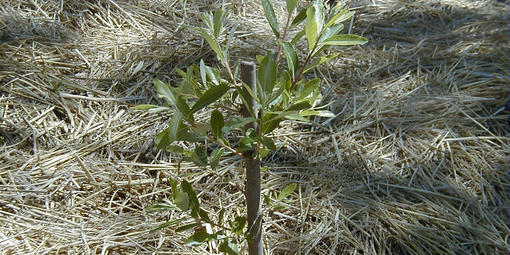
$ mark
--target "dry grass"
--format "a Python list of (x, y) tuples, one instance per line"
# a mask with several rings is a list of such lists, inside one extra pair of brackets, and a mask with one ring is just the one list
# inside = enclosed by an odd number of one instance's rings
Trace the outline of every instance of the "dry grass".
[[(361, 6), (355, 1), (348, 4), (358, 11), (352, 31), (370, 37), (370, 43), (362, 47), (341, 48), (342, 58), (315, 73), (326, 79), (325, 101), (334, 101), (330, 109), (339, 114), (333, 120), (317, 119), (311, 124), (286, 124), (276, 135), (286, 146), (266, 160), (269, 169), (263, 176), (263, 193), (270, 195), (292, 182), (298, 183), (298, 190), (288, 202), (289, 208), (279, 212), (265, 211), (266, 254), (509, 254), (510, 221), (509, 134), (510, 5), (506, 1), (434, 0), (375, 0)], [(199, 25), (199, 12), (228, 4), (232, 13), (231, 24), (240, 23), (235, 58), (251, 56), (273, 46), (267, 43), (270, 34), (257, 1), (65, 1), (0, 1), (0, 254), (93, 253), (109, 254), (144, 253), (175, 254), (216, 254), (208, 245), (193, 249), (182, 244), (187, 233), (176, 233), (171, 229), (149, 234), (151, 228), (179, 215), (171, 214), (146, 215), (144, 208), (170, 194), (166, 177), (192, 181), (206, 209), (213, 213), (224, 207), (228, 217), (244, 211), (243, 174), (238, 157), (226, 157), (217, 173), (184, 164), (180, 172), (176, 171), (176, 159), (170, 155), (152, 150), (152, 138), (165, 126), (169, 116), (130, 111), (129, 106), (157, 101), (151, 83), (153, 77), (175, 82), (174, 68), (186, 66), (202, 58), (214, 61), (209, 50), (197, 36), (185, 29), (185, 25)]]

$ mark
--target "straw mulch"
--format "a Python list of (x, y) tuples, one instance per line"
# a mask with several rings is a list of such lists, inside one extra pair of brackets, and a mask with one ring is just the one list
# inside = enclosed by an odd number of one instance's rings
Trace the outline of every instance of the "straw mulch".
[[(347, 21), (347, 30), (369, 37), (370, 42), (362, 47), (334, 48), (343, 55), (314, 74), (325, 79), (324, 100), (338, 116), (332, 119), (316, 119), (310, 123), (285, 123), (275, 136), (285, 146), (264, 160), (269, 170), (263, 173), (263, 193), (272, 197), (289, 183), (298, 183), (298, 190), (286, 201), (287, 209), (277, 211), (265, 210), (266, 254), (509, 254), (509, 128), (510, 6), (508, 1), (432, 0), (348, 1), (357, 12), (352, 28)], [(58, 1), (0, 1), (0, 254), (122, 254), (131, 253), (188, 254), (217, 254), (214, 243), (194, 248), (183, 245), (188, 233), (175, 233), (175, 228), (149, 233), (154, 226), (181, 216), (176, 213), (146, 214), (144, 208), (170, 195), (167, 177), (192, 182), (205, 209), (213, 215), (224, 207), (227, 218), (244, 213), (242, 162), (235, 156), (226, 157), (217, 172), (184, 164), (177, 170), (177, 156), (153, 150), (152, 138), (165, 127), (169, 113), (151, 114), (129, 110), (134, 104), (159, 102), (150, 80), (156, 77), (169, 83), (176, 82), (175, 67), (183, 68), (203, 58), (213, 64), (212, 54), (197, 35), (186, 29), (186, 25), (200, 26), (200, 12), (228, 5), (232, 14), (229, 24), (239, 24), (234, 51), (235, 59), (250, 57), (274, 46), (267, 42), (271, 35), (258, 1), (119, 1)], [(284, 13), (280, 1), (275, 11)]]

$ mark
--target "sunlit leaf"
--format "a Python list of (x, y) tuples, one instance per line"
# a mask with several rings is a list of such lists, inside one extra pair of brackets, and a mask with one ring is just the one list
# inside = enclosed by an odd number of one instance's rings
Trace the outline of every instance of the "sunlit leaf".
[(269, 0), (262, 0), (262, 4), (264, 11), (265, 15), (272, 30), (276, 37), (277, 38), (281, 37), (280, 36), (279, 28), (277, 20), (275, 15), (274, 10)]
[(129, 108), (131, 109), (134, 110), (146, 110), (154, 108), (156, 108), (160, 107), (160, 106), (148, 104), (142, 104), (138, 105), (135, 106)]
[(191, 110), (192, 114), (203, 108), (215, 102), (220, 98), (227, 92), (229, 88), (228, 84), (224, 83), (221, 84), (216, 86), (213, 86), (205, 92), (193, 106)]
[(331, 25), (337, 24), (346, 20), (352, 17), (354, 13), (354, 11), (350, 11), (347, 9), (343, 9), (331, 17), (328, 21), (326, 25), (326, 27), (333, 26)]
[(177, 104), (174, 102), (176, 101), (175, 97), (175, 93), (169, 85), (165, 83), (158, 79), (153, 79), (153, 83), (159, 96), (165, 99), (169, 104), (173, 105)]
[(295, 77), (295, 70), (297, 70), (298, 66), (298, 57), (296, 52), (293, 47), (291, 43), (285, 42), (284, 41), (282, 45), (283, 47), (284, 53), (286, 57), (290, 73), (291, 73), (291, 77)]
[(322, 42), (322, 44), (326, 45), (347, 46), (356, 45), (360, 45), (364, 44), (368, 42), (368, 39), (364, 37), (358, 35), (348, 34), (338, 34), (340, 35), (335, 35), (330, 37)]
[(293, 13), (293, 12), (298, 2), (298, 0), (286, 0), (286, 8), (289, 16), (290, 15)]
[(281, 201), (285, 199), (291, 194), (293, 193), (297, 186), (297, 184), (296, 183), (292, 183), (288, 185), (281, 191), (281, 192), (276, 199), (277, 201)]
[(214, 36), (217, 40), (218, 39), (223, 31), (223, 24), (226, 17), (226, 14), (224, 10), (222, 9), (217, 9), (215, 13), (214, 14), (213, 26), (214, 28), (213, 30)]
[(187, 211), (189, 208), (189, 197), (187, 193), (178, 191), (180, 192), (177, 192), (176, 196), (174, 200), (175, 205), (180, 209), (184, 211)]

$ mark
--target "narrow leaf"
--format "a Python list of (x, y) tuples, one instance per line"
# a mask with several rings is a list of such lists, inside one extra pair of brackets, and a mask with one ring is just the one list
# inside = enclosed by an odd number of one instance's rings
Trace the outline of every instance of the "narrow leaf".
[(204, 93), (193, 106), (191, 110), (192, 114), (203, 108), (216, 101), (220, 98), (227, 92), (229, 88), (228, 84), (224, 83), (221, 84), (216, 86), (213, 86)]
[(297, 70), (298, 66), (298, 57), (296, 52), (293, 47), (291, 43), (285, 42), (282, 43), (283, 47), (284, 53), (286, 57), (289, 70), (291, 74), (291, 77), (295, 77), (295, 70)]
[(291, 15), (293, 12), (298, 2), (298, 0), (286, 0), (286, 8), (289, 15)]
[(290, 29), (292, 29), (297, 26), (305, 20), (307, 16), (307, 8), (304, 8), (295, 16), (291, 23), (291, 25)]
[(224, 148), (217, 148), (211, 153), (210, 164), (211, 168), (214, 170), (216, 170), (219, 164), (219, 161), (224, 152)]
[(149, 213), (159, 212), (164, 211), (170, 211), (178, 209), (179, 208), (174, 205), (169, 203), (156, 203), (152, 205), (145, 208), (145, 210)]
[(222, 9), (217, 9), (215, 13), (214, 14), (213, 27), (214, 25), (214, 35), (215, 39), (218, 39), (223, 31), (223, 24), (225, 17), (226, 19), (225, 11)]
[(181, 95), (177, 95), (175, 99), (176, 100), (175, 103), (177, 108), (182, 114), (186, 119), (187, 121), (192, 122), (193, 122), (193, 116), (191, 111), (188, 105)]
[(167, 84), (158, 79), (153, 79), (153, 83), (159, 96), (165, 99), (169, 104), (174, 105), (175, 105), (175, 101), (176, 101), (174, 92), (171, 87)]
[(169, 221), (159, 225), (156, 227), (152, 229), (151, 229), (149, 233), (152, 233), (158, 230), (169, 227), (170, 226), (177, 224), (183, 221), (185, 219), (178, 219), (170, 221)]
[(178, 191), (176, 196), (174, 200), (175, 205), (180, 209), (183, 211), (187, 211), (189, 208), (189, 197), (187, 193)]
[(237, 245), (234, 240), (228, 239), (226, 239), (220, 244), (219, 249), (220, 252), (224, 252), (229, 255), (238, 255), (239, 253)]
[(198, 166), (206, 166), (207, 164), (207, 153), (205, 147), (206, 146), (197, 146), (193, 152), (191, 156), (192, 161)]
[(222, 128), (223, 128), (225, 124), (222, 113), (221, 112), (215, 109), (212, 113), (211, 115), (210, 122), (213, 135), (218, 138), (221, 137), (222, 137)]
[[(269, 53), (263, 60), (257, 74), (260, 85), (265, 96), (272, 92), (273, 89), (276, 81), (277, 71), (276, 58), (276, 54), (272, 53)], [(263, 95), (257, 95), (259, 96), (263, 96)]]
[(210, 236), (211, 235), (204, 231), (197, 231), (199, 232), (195, 232), (192, 236), (191, 235), (188, 239), (186, 243), (187, 246), (197, 246), (202, 244), (203, 243), (211, 240)]
[(281, 201), (288, 197), (289, 195), (293, 193), (297, 186), (297, 184), (296, 183), (292, 183), (288, 185), (287, 185), (281, 192), (276, 199), (277, 201)]
[(175, 230), (175, 232), (182, 232), (187, 230), (192, 229), (196, 227), (201, 225), (201, 223), (190, 223), (192, 224), (188, 224), (180, 227)]
[(364, 37), (358, 35), (348, 34), (342, 34), (338, 35), (335, 35), (323, 41), (322, 44), (326, 45), (347, 46), (356, 45), (360, 45), (364, 44), (368, 42), (368, 39)]
[(317, 58), (311, 63), (306, 67), (303, 73), (305, 73), (322, 64), (328, 61), (337, 57), (339, 55), (337, 54), (331, 54), (326, 56), (322, 56), (318, 58)]
[(201, 209), (199, 211), (199, 215), (201, 219), (205, 222), (211, 222), (210, 218), (208, 216), (207, 212)]
[(264, 136), (263, 136), (258, 139), (266, 148), (267, 148), (274, 151), (278, 149), (276, 147), (274, 143), (274, 142), (271, 138)]
[(312, 6), (311, 6), (307, 9), (306, 13), (307, 15), (305, 29), (306, 38), (308, 43), (308, 50), (311, 51), (315, 45), (316, 41), (317, 41), (318, 29), (317, 23), (315, 19), (315, 15), (316, 9)]
[(147, 110), (160, 107), (160, 106), (148, 104), (142, 104), (138, 105), (135, 106), (129, 108), (131, 109), (134, 110)]
[(239, 216), (235, 218), (235, 221), (231, 222), (230, 223), (231, 229), (232, 227), (232, 232), (239, 235), (240, 234), (243, 232), (243, 229), (246, 223), (246, 218), (242, 216)]
[(332, 17), (329, 19), (326, 25), (326, 27), (328, 27), (332, 25), (337, 24), (346, 20), (350, 18), (354, 15), (354, 11), (350, 11), (347, 9), (342, 9)]
[(220, 59), (223, 63), (224, 57), (221, 50), (219, 45), (217, 42), (208, 32), (201, 28), (196, 28), (196, 29), (200, 34), (207, 42), (211, 48), (216, 54), (219, 60)]
[(196, 217), (198, 216), (198, 212), (200, 208), (198, 198), (190, 183), (184, 180), (184, 181), (181, 182), (181, 189), (188, 194), (190, 204), (191, 212), (191, 216)]
[(275, 15), (274, 10), (269, 0), (262, 0), (262, 4), (264, 11), (266, 17), (272, 30), (276, 37), (277, 38), (281, 37), (280, 36), (279, 28), (277, 20)]

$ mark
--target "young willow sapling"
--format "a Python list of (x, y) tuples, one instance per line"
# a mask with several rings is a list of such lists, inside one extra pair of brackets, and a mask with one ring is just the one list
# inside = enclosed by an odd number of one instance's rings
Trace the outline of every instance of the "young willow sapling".
[[(155, 204), (147, 208), (148, 211), (179, 210), (187, 213), (190, 217), (174, 219), (159, 226), (155, 230), (179, 224), (175, 231), (193, 231), (186, 244), (192, 246), (211, 241), (219, 241), (218, 251), (230, 254), (239, 254), (238, 244), (247, 240), (249, 255), (263, 254), (260, 184), (261, 161), (271, 151), (277, 150), (272, 134), (282, 121), (289, 120), (307, 121), (310, 116), (330, 117), (334, 115), (319, 105), (321, 98), (320, 88), (321, 78), (306, 78), (305, 74), (339, 55), (335, 53), (324, 56), (324, 51), (332, 46), (344, 46), (365, 44), (367, 39), (358, 35), (340, 34), (344, 26), (342, 22), (351, 18), (354, 12), (338, 6), (326, 7), (322, 1), (316, 0), (298, 12), (298, 0), (286, 0), (287, 19), (283, 27), (278, 23), (272, 4), (267, 0), (262, 0), (262, 5), (266, 18), (275, 37), (276, 50), (256, 58), (257, 63), (240, 62), (240, 78), (236, 73), (230, 57), (230, 47), (234, 39), (234, 28), (225, 36), (228, 12), (220, 8), (213, 13), (206, 12), (201, 15), (206, 28), (196, 27), (190, 28), (202, 36), (214, 53), (219, 63), (219, 67), (207, 66), (203, 60), (183, 70), (176, 70), (182, 79), (177, 86), (170, 86), (155, 78), (154, 85), (159, 96), (165, 100), (165, 106), (141, 105), (132, 108), (152, 112), (173, 111), (168, 127), (155, 137), (156, 148), (183, 154), (182, 159), (194, 162), (197, 166), (217, 168), (222, 157), (235, 154), (243, 159), (247, 174), (245, 189), (247, 208), (247, 217), (240, 215), (229, 221), (224, 221), (224, 209), (218, 211), (214, 221), (200, 205), (199, 199), (191, 184), (184, 180), (179, 184), (171, 179), (172, 196), (169, 201)], [(296, 184), (291, 184), (284, 188), (274, 201), (280, 203), (295, 191)], [(307, 41), (306, 58), (299, 59), (296, 47), (303, 38)], [(194, 118), (200, 112), (212, 110), (209, 119), (203, 123)], [(219, 146), (210, 152), (206, 146), (212, 142)], [(236, 143), (230, 140), (233, 133), (241, 137)], [(181, 144), (194, 145), (192, 150), (185, 149)], [(272, 204), (271, 199), (266, 195), (265, 204)]]

